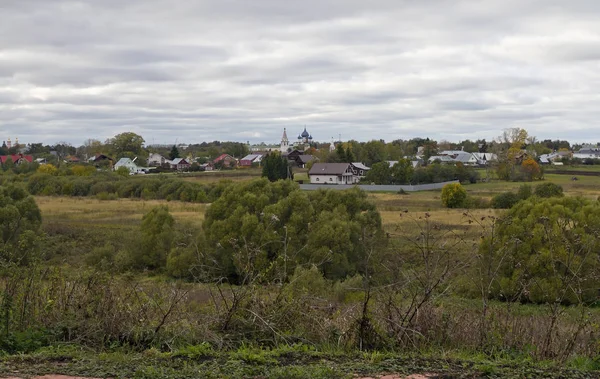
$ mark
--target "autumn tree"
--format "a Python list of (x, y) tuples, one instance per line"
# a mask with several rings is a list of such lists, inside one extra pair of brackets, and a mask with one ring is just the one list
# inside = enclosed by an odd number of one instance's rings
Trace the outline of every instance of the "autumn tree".
[(521, 170), (525, 177), (525, 180), (529, 181), (542, 179), (543, 173), (542, 175), (542, 170), (538, 163), (532, 158), (528, 158), (523, 161), (521, 165)]

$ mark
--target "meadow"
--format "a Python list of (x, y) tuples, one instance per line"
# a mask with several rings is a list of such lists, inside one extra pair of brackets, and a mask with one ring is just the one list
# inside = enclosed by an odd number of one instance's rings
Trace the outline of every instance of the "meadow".
[[(438, 372), (446, 375), (500, 377), (588, 377), (598, 375), (598, 331), (600, 308), (562, 307), (557, 311), (553, 306), (492, 301), (482, 303), (476, 296), (464, 297), (456, 294), (475, 283), (466, 274), (478, 253), (479, 242), (492, 218), (502, 215), (505, 210), (443, 208), (438, 190), (405, 194), (372, 192), (367, 195), (381, 215), (390, 251), (403, 255), (405, 246), (419, 240), (426, 229), (434, 259), (454, 258), (452, 272), (445, 273), (423, 261), (404, 260), (399, 264), (408, 286), (364, 287), (356, 278), (330, 283), (309, 270), (293, 277), (289, 284), (230, 286), (175, 280), (159, 272), (113, 272), (88, 266), (87, 253), (109, 242), (117, 246), (135, 243), (144, 215), (158, 206), (167, 206), (177, 225), (184, 225), (186, 230), (201, 229), (209, 204), (176, 201), (133, 199), (102, 199), (89, 197), (35, 196), (43, 218), (42, 229), (49, 237), (50, 260), (29, 276), (19, 277), (18, 285), (39, 297), (29, 301), (26, 295), (17, 299), (20, 316), (20, 323), (44, 326), (34, 333), (46, 333), (62, 343), (35, 344), (35, 335), (18, 335), (18, 353), (0, 358), (0, 373), (64, 373), (119, 377), (244, 377), (351, 378), (358, 374)], [(544, 179), (561, 185), (567, 196), (582, 196), (596, 201), (600, 193), (600, 177), (547, 174)], [(493, 181), (465, 185), (469, 195), (489, 201), (497, 193), (517, 190), (522, 183)], [(187, 182), (212, 183), (225, 179), (238, 184), (261, 174), (255, 169), (225, 172), (225, 177), (206, 172), (183, 177)], [(432, 297), (413, 286), (415, 282), (435, 279), (443, 281), (443, 290)]]

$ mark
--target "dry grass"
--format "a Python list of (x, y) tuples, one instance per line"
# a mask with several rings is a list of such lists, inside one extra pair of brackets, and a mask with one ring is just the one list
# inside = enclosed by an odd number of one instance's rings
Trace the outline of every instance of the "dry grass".
[(176, 202), (169, 202), (162, 200), (151, 200), (147, 201), (130, 199), (106, 200), (100, 200), (89, 198), (45, 197), (35, 197), (42, 212), (44, 220), (47, 224), (64, 223), (82, 225), (92, 225), (96, 227), (118, 227), (138, 225), (143, 215), (155, 206), (162, 205), (167, 205), (171, 213), (177, 221), (186, 221), (201, 224), (207, 204)]

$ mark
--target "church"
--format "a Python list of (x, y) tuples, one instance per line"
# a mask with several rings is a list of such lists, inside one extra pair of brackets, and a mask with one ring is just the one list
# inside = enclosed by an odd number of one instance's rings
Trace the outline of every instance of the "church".
[(300, 150), (305, 151), (309, 147), (313, 140), (312, 135), (307, 131), (305, 127), (302, 133), (298, 137), (296, 143), (290, 144), (287, 134), (286, 127), (284, 129), (280, 145), (280, 152), (283, 154), (287, 153), (291, 150)]

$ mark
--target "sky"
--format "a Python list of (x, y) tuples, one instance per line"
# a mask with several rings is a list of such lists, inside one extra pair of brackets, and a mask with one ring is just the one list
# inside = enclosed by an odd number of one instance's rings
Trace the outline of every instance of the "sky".
[(284, 128), (293, 139), (306, 127), (317, 141), (343, 140), (408, 139), (419, 136), (452, 141), (496, 137), (506, 128), (521, 127), (539, 139), (558, 138), (579, 142), (600, 142), (600, 1), (594, 0), (307, 0), (299, 1), (265, 0), (0, 0), (0, 141), (17, 137), (23, 143), (65, 141), (79, 146), (88, 138), (103, 140), (128, 130), (142, 135), (148, 144), (198, 143), (215, 140), (278, 143)]

